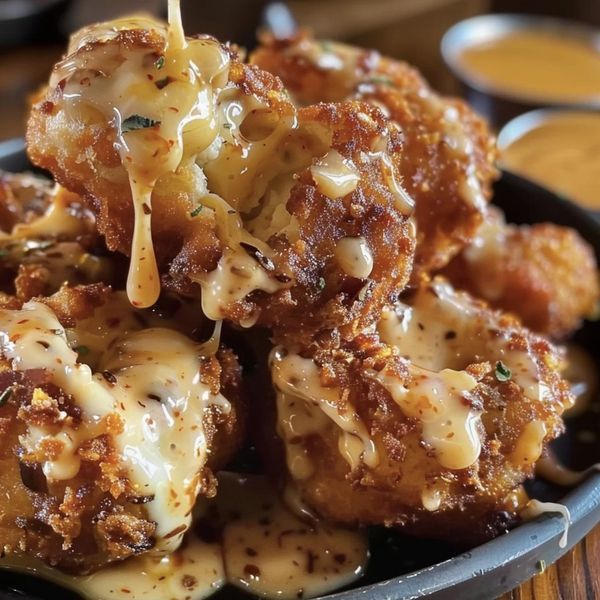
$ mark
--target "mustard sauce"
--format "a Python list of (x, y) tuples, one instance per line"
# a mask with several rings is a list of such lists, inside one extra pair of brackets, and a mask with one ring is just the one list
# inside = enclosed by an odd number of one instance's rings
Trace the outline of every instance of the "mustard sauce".
[[(587, 208), (600, 209), (600, 115), (589, 112), (559, 112), (547, 118), (541, 123), (517, 139), (502, 150), (501, 161), (503, 166), (567, 196)], [(600, 72), (598, 78), (600, 83)]]
[(462, 68), (479, 82), (496, 90), (514, 96), (545, 101), (549, 103), (582, 103), (600, 100), (600, 52), (584, 40), (545, 31), (528, 30), (513, 32), (482, 43), (472, 45), (464, 50), (458, 58)]

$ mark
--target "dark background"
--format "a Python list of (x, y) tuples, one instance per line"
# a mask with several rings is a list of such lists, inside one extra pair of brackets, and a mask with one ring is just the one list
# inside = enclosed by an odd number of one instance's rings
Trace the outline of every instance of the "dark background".
[[(457, 83), (444, 67), (439, 51), (440, 38), (452, 24), (467, 17), (488, 12), (525, 12), (562, 16), (600, 26), (600, 0), (292, 0), (286, 4), (295, 20), (321, 37), (348, 41), (357, 45), (376, 48), (385, 54), (402, 58), (416, 65), (437, 89), (446, 93), (458, 93)], [(85, 24), (141, 10), (164, 16), (166, 12), (166, 0), (0, 0), (0, 140), (22, 135), (26, 116), (27, 96), (46, 80), (51, 68), (63, 51), (69, 32)], [(181, 0), (185, 26), (188, 33), (210, 33), (224, 40), (231, 40), (250, 48), (255, 44), (257, 28), (263, 23), (268, 0), (220, 0), (213, 2), (198, 0)], [(270, 19), (285, 28), (288, 23), (283, 3), (274, 3), (267, 9)]]

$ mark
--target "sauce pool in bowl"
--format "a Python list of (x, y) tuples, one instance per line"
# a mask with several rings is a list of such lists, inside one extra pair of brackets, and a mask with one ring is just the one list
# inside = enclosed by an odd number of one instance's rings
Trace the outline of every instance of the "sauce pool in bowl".
[(557, 32), (531, 29), (524, 29), (511, 32), (464, 48), (457, 58), (464, 69), (483, 84), (499, 92), (506, 92), (522, 98), (554, 104), (581, 104), (600, 101), (600, 49), (582, 39), (561, 35)]
[(541, 110), (527, 113), (510, 122), (500, 133), (498, 143), (501, 154), (501, 166), (543, 185), (575, 201), (585, 208), (600, 212), (600, 112), (586, 111), (577, 111)]

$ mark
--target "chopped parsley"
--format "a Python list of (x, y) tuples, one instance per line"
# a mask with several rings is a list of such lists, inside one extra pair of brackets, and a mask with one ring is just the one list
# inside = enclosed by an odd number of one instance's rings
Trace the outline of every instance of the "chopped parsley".
[(321, 291), (326, 287), (326, 282), (324, 278), (322, 277), (320, 277), (317, 284), (318, 289)]
[(378, 84), (389, 85), (393, 85), (393, 81), (389, 77), (378, 75), (374, 75), (376, 76), (371, 77), (365, 81), (365, 83)]
[(5, 405), (11, 396), (13, 391), (12, 387), (7, 387), (0, 395), (0, 406), (1, 406)]
[(203, 209), (203, 205), (199, 205), (198, 207), (193, 210), (190, 214), (191, 217), (195, 217), (199, 215)]
[(495, 367), (495, 376), (498, 381), (502, 382), (506, 382), (510, 380), (512, 376), (512, 371), (501, 361), (497, 361)]
[(84, 355), (89, 353), (91, 351), (90, 350), (87, 346), (83, 345), (82, 345), (75, 347), (75, 351), (80, 355)]
[(330, 41), (321, 41), (320, 44), (321, 49), (325, 52), (328, 53), (332, 52), (333, 49)]
[(7, 249), (6, 248), (2, 248), (1, 250), (0, 248), (0, 257), (6, 257), (9, 253)]
[(123, 121), (121, 125), (121, 129), (122, 133), (125, 133), (141, 129), (144, 129), (154, 127), (160, 125), (160, 121), (155, 121), (149, 118), (134, 114), (128, 117)]
[(164, 66), (165, 62), (165, 58), (164, 56), (160, 56), (155, 62), (155, 67), (157, 70), (161, 70)]

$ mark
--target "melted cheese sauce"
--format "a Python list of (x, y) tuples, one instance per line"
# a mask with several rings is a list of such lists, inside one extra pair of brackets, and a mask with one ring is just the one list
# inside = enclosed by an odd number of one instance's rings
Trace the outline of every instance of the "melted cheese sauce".
[(560, 514), (564, 521), (564, 530), (559, 540), (559, 545), (562, 549), (566, 547), (568, 539), (568, 532), (571, 522), (571, 516), (568, 508), (564, 505), (558, 503), (548, 502), (542, 502), (534, 499), (529, 501), (524, 509), (519, 513), (524, 520), (532, 520), (546, 513), (556, 513)]
[[(445, 281), (438, 278), (412, 298), (409, 305), (399, 303), (385, 310), (378, 325), (378, 331), (382, 341), (396, 347), (402, 356), (411, 361), (410, 378), (407, 383), (385, 370), (375, 375), (406, 414), (423, 421), (423, 440), (435, 450), (440, 464), (451, 469), (465, 468), (477, 461), (481, 448), (479, 429), (480, 412), (470, 407), (469, 394), (477, 384), (474, 378), (463, 370), (470, 364), (488, 361), (494, 363), (501, 360), (512, 371), (512, 378), (532, 400), (544, 400), (548, 391), (537, 364), (527, 353), (510, 349), (510, 332), (499, 335), (494, 326), (467, 297), (457, 292)], [(528, 424), (518, 441), (512, 456), (515, 463), (534, 464), (541, 454), (546, 433), (545, 425), (539, 421)]]
[(341, 390), (335, 386), (327, 387), (321, 382), (321, 371), (315, 362), (293, 353), (288, 353), (282, 348), (275, 348), (271, 355), (271, 372), (274, 385), (277, 390), (278, 432), (285, 443), (288, 468), (292, 476), (297, 479), (306, 479), (313, 474), (313, 464), (301, 442), (302, 438), (334, 428), (338, 429), (338, 449), (352, 471), (357, 470), (362, 463), (372, 468), (377, 466), (379, 459), (376, 447), (366, 427), (351, 404), (345, 399)]
[(372, 271), (374, 264), (373, 257), (366, 239), (362, 237), (346, 237), (339, 240), (336, 245), (335, 252), (335, 256), (340, 266), (345, 273), (353, 277), (364, 279), (368, 278)]
[[(82, 443), (96, 436), (108, 418), (117, 418), (124, 429), (114, 437), (114, 443), (122, 459), (122, 464), (136, 493), (149, 499), (145, 506), (149, 518), (156, 522), (156, 550), (166, 552), (176, 549), (191, 521), (190, 512), (200, 491), (200, 472), (206, 460), (206, 442), (203, 422), (213, 404), (226, 413), (231, 407), (221, 394), (214, 395), (200, 377), (203, 348), (175, 330), (160, 328), (141, 329), (141, 323), (126, 325), (126, 334), (121, 329), (95, 332), (97, 342), (110, 344), (94, 351), (98, 372), (79, 361), (78, 355), (69, 344), (66, 332), (52, 311), (46, 305), (31, 301), (19, 311), (0, 311), (0, 348), (15, 370), (46, 369), (54, 383), (72, 397), (82, 413), (82, 423), (76, 427), (62, 426), (57, 433), (56, 428), (31, 425), (20, 441), (27, 452), (35, 452), (43, 442), (56, 441), (61, 449), (56, 455), (48, 456), (42, 464), (44, 475), (51, 480), (66, 480), (76, 476), (80, 467), (78, 449)], [(92, 334), (84, 340), (92, 344)]]
[(349, 159), (345, 159), (335, 150), (330, 150), (327, 154), (310, 167), (311, 174), (319, 192), (332, 199), (340, 198), (354, 191), (360, 181), (360, 177), (354, 166)]
[[(501, 162), (505, 167), (556, 191), (579, 203), (586, 208), (600, 209), (600, 137), (600, 114), (581, 112), (558, 112), (549, 116), (501, 150)], [(598, 78), (600, 90), (600, 70)]]
[[(86, 54), (86, 47), (80, 44), (95, 37), (101, 39), (109, 38), (119, 31), (133, 27), (142, 27), (160, 33), (166, 42), (163, 56), (158, 58), (146, 49), (133, 49), (123, 55), (109, 56), (113, 61), (110, 77), (102, 76), (102, 69), (94, 76), (94, 55), (85, 61), (78, 55), (68, 57), (56, 67), (50, 82), (51, 87), (65, 81), (63, 95), (72, 111), (91, 109), (99, 112), (117, 131), (116, 147), (129, 177), (135, 215), (130, 268), (127, 287), (128, 295), (134, 305), (144, 307), (152, 305), (159, 296), (160, 282), (153, 248), (151, 226), (153, 188), (160, 177), (177, 169), (183, 161), (191, 161), (213, 143), (218, 133), (214, 91), (227, 83), (229, 56), (219, 43), (209, 38), (186, 40), (183, 35), (178, 4), (170, 1), (169, 11), (170, 23), (168, 28), (148, 20), (124, 20), (96, 26), (75, 37), (70, 47)], [(108, 58), (101, 53), (100, 59), (105, 62)]]
[(446, 369), (436, 373), (413, 366), (411, 373), (412, 377), (409, 382), (402, 382), (394, 375), (383, 371), (377, 375), (377, 379), (387, 390), (406, 416), (414, 418), (422, 422), (422, 440), (435, 451), (435, 456), (442, 467), (449, 469), (464, 469), (475, 463), (479, 457), (481, 451), (480, 426), (480, 411), (473, 410), (469, 401), (469, 393), (477, 386), (477, 381), (466, 372)]
[[(265, 598), (289, 600), (326, 594), (356, 580), (363, 574), (369, 556), (366, 536), (363, 532), (353, 531), (316, 521), (306, 521), (294, 515), (278, 498), (277, 492), (264, 477), (219, 473), (219, 496), (196, 507), (195, 526), (186, 534), (183, 546), (168, 556), (139, 556), (101, 570), (89, 576), (75, 577), (63, 574), (29, 558), (6, 557), (0, 560), (0, 567), (14, 568), (44, 577), (71, 589), (92, 600), (200, 600), (214, 593), (227, 583)], [(217, 536), (221, 541), (212, 541)]]
[(547, 31), (530, 30), (513, 32), (483, 43), (472, 45), (464, 50), (459, 58), (462, 67), (476, 79), (498, 91), (530, 100), (542, 100), (546, 103), (582, 103), (600, 100), (600, 52), (591, 44), (571, 36)]

